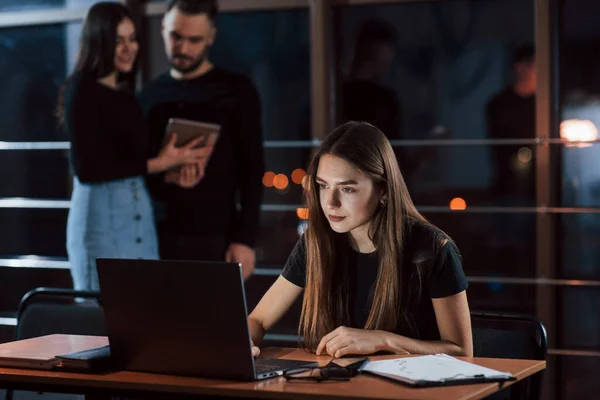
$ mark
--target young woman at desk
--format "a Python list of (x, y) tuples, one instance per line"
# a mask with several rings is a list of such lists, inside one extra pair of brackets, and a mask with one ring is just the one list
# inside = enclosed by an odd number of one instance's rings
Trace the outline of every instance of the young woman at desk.
[[(472, 356), (473, 350), (469, 309), (466, 293), (467, 283), (456, 246), (446, 234), (425, 220), (415, 208), (401, 174), (392, 147), (382, 132), (368, 123), (349, 122), (339, 127), (322, 142), (309, 167), (306, 194), (309, 211), (308, 229), (293, 250), (282, 273), (249, 316), (249, 324), (253, 343), (260, 344), (264, 335), (287, 311), (300, 295), (304, 295), (299, 329), (306, 349), (335, 357), (379, 352), (427, 354), (444, 353), (452, 355)], [(260, 349), (253, 345), (253, 353), (258, 356)]]
[(75, 69), (61, 89), (57, 111), (57, 115), (71, 142), (71, 162), (74, 175), (72, 202), (67, 223), (67, 248), (75, 290), (99, 290), (95, 262), (96, 257), (157, 259), (158, 249), (151, 202), (144, 180), (146, 175), (166, 171), (184, 164), (182, 178), (176, 183), (182, 186), (187, 185), (186, 176), (193, 164), (210, 154), (211, 148), (192, 149), (198, 140), (180, 148), (175, 147), (176, 137), (172, 137), (156, 158), (149, 159), (148, 131), (145, 120), (134, 94), (135, 67), (139, 48), (137, 32), (129, 9), (118, 3), (101, 2), (93, 6), (87, 14), (82, 31), (80, 48)]

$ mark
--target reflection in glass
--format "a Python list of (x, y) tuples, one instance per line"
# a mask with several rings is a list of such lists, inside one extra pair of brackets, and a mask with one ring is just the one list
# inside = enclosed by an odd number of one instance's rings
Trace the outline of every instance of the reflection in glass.
[[(503, 91), (496, 95), (487, 103), (486, 112), (486, 122), (490, 139), (510, 138), (515, 139), (532, 139), (536, 136), (535, 121), (535, 95), (537, 84), (535, 61), (535, 52), (533, 46), (526, 45), (518, 48), (514, 53), (512, 63), (512, 81)], [(496, 168), (493, 177), (493, 187), (495, 196), (515, 195), (513, 188), (519, 187), (532, 199), (535, 194), (535, 171), (532, 167), (526, 170), (515, 168), (514, 161), (514, 155), (507, 146), (498, 146), (493, 148), (493, 157), (496, 163)], [(518, 161), (528, 160), (532, 166), (536, 164), (533, 155), (534, 146), (523, 146), (519, 151)]]
[(376, 126), (391, 139), (401, 138), (401, 113), (399, 101), (395, 92), (378, 81), (389, 73), (396, 53), (396, 33), (392, 25), (381, 19), (370, 19), (363, 22), (358, 29), (354, 50), (354, 55), (349, 68), (347, 80), (341, 83), (340, 94), (338, 101), (338, 117), (341, 122), (352, 120), (367, 121)]
[[(561, 205), (567, 207), (600, 207), (600, 143), (579, 143), (569, 143), (560, 146), (562, 181), (560, 186), (561, 192)], [(597, 128), (600, 124), (600, 106), (593, 105), (578, 107), (568, 107), (563, 109), (563, 116), (567, 119), (561, 123), (561, 135), (566, 139), (574, 138), (578, 140), (584, 139), (588, 140), (597, 137)]]
[[(496, 136), (487, 131), (486, 104), (496, 95), (529, 74), (529, 86), (535, 79), (531, 65), (523, 56), (515, 63), (515, 53), (522, 45), (534, 43), (534, 2), (518, 0), (482, 0), (478, 1), (412, 2), (362, 6), (341, 6), (334, 9), (334, 30), (336, 101), (337, 121), (342, 122), (348, 119), (365, 119), (377, 125), (392, 139), (490, 138)], [(530, 128), (534, 115), (531, 109), (531, 114), (521, 121), (519, 129), (499, 130), (498, 135), (503, 138), (529, 138), (533, 136)], [(530, 88), (522, 93), (528, 105), (533, 101)], [(528, 113), (529, 109), (524, 108), (520, 115)]]
[[(584, 0), (567, 0), (560, 2), (559, 12), (561, 28), (559, 32), (559, 89), (560, 111), (559, 118), (562, 123), (557, 131), (563, 139), (590, 140), (597, 139), (597, 131), (600, 126), (600, 76), (598, 72), (600, 65), (600, 28), (595, 17), (600, 13), (600, 2)], [(600, 207), (600, 163), (600, 146), (596, 144), (588, 147), (584, 144), (573, 145), (569, 143), (558, 150), (560, 152), (561, 174), (555, 177), (557, 186), (561, 188), (559, 205), (567, 207)]]

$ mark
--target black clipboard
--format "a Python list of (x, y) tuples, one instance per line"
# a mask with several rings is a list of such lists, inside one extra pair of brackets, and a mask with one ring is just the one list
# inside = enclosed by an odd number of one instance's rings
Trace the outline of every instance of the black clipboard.
[(432, 387), (449, 386), (474, 384), (489, 383), (500, 383), (510, 381), (514, 381), (518, 380), (514, 376), (496, 377), (475, 376), (469, 377), (463, 377), (436, 381), (424, 380), (412, 380), (397, 376), (363, 370), (362, 372), (365, 373), (388, 380), (398, 382), (411, 387), (418, 388)]

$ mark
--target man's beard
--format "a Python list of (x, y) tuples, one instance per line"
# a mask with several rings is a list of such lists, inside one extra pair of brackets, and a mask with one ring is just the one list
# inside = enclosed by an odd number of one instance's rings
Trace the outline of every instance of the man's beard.
[[(171, 63), (171, 67), (182, 74), (186, 74), (190, 73), (194, 71), (206, 60), (206, 56), (208, 52), (208, 48), (207, 47), (195, 60), (187, 56), (176, 54), (173, 55)], [(192, 61), (187, 67), (177, 66), (173, 61), (178, 58), (181, 58)]]

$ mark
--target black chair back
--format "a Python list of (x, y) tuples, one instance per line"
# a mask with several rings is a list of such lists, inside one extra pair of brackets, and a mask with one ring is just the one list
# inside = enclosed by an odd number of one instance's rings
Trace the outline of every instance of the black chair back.
[[(14, 334), (14, 340), (20, 340), (52, 334), (70, 334), (107, 336), (104, 319), (104, 314), (101, 304), (100, 293), (56, 288), (38, 288), (30, 291), (23, 296), (20, 302), (17, 313), (17, 323)], [(6, 390), (6, 400), (13, 400), (13, 390)]]
[[(547, 334), (544, 325), (536, 318), (530, 315), (523, 314), (475, 311), (471, 311), (473, 334), (474, 357), (546, 360), (547, 354)], [(539, 372), (527, 380), (518, 383), (495, 394), (491, 399), (507, 399), (516, 400), (525, 399), (538, 400), (542, 398), (543, 373)]]

